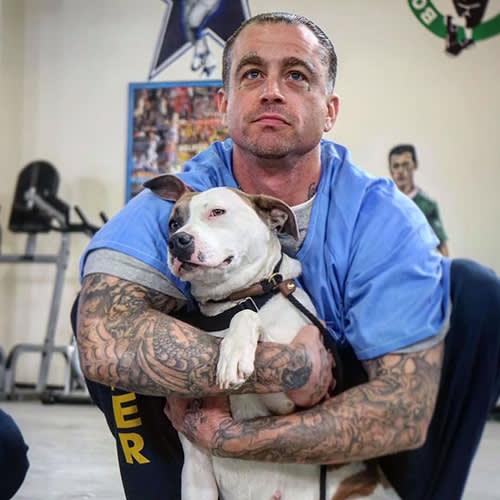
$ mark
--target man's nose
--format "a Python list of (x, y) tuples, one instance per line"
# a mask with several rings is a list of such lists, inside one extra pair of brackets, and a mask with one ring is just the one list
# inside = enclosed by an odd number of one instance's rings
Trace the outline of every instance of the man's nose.
[(264, 82), (261, 95), (261, 100), (265, 102), (283, 102), (285, 99), (284, 95), (282, 91), (279, 79), (274, 77), (268, 77)]

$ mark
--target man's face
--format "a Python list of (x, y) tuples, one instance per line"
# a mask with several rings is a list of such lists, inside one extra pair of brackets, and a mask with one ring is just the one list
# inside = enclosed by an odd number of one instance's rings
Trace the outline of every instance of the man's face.
[(389, 168), (391, 175), (399, 190), (407, 194), (409, 194), (414, 188), (414, 172), (416, 168), (416, 165), (410, 152), (406, 152), (404, 153), (391, 155)]
[(232, 60), (230, 72), (229, 89), (219, 93), (219, 109), (223, 114), (237, 152), (249, 153), (260, 158), (278, 159), (293, 154), (302, 155), (317, 147), (324, 132), (332, 129), (338, 109), (338, 98), (333, 95), (327, 95), (326, 86), (327, 69), (321, 61), (321, 46), (312, 32), (304, 26), (292, 26), (284, 24), (255, 24), (247, 27), (241, 32), (232, 49)]

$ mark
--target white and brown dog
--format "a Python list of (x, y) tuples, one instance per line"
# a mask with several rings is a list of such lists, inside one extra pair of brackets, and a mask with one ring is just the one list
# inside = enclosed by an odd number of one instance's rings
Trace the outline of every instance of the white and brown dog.
[[(277, 273), (288, 284), (301, 273), (301, 264), (283, 253), (276, 233), (284, 231), (297, 238), (297, 229), (294, 215), (290, 208), (280, 200), (262, 195), (247, 195), (231, 188), (215, 188), (199, 193), (194, 192), (175, 176), (161, 175), (144, 183), (158, 196), (175, 202), (169, 222), (169, 267), (174, 275), (191, 283), (191, 292), (205, 317), (213, 318), (235, 307), (264, 283), (274, 285)], [(269, 500), (276, 497), (285, 500), (315, 500), (320, 498), (320, 466), (312, 465), (253, 462), (212, 456), (196, 447), (181, 435), (185, 458), (182, 476), (182, 500)], [(311, 322), (286, 299), (284, 294), (277, 292), (261, 306), (250, 309), (241, 308), (231, 320), (229, 329), (213, 333), (223, 337), (217, 371), (218, 382), (222, 388), (238, 387), (253, 373), (255, 352), (258, 340), (289, 343), (301, 328)], [(349, 498), (394, 499), (399, 498), (394, 491), (380, 476), (377, 468), (363, 463), (328, 466), (325, 486), (327, 499), (340, 500)], [(233, 419), (246, 419), (274, 414), (288, 414), (295, 410), (294, 404), (283, 394), (252, 395), (244, 394), (230, 396)], [(311, 300), (298, 287), (293, 293), (305, 307), (314, 312)], [(248, 301), (255, 304), (259, 297), (252, 297)]]

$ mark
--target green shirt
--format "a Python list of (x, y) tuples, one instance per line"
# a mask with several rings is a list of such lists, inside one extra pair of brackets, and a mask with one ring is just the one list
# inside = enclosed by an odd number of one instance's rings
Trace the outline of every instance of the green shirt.
[(448, 238), (446, 234), (440, 218), (438, 206), (436, 202), (430, 199), (419, 187), (411, 198), (424, 214), (435, 233), (441, 243), (446, 242)]

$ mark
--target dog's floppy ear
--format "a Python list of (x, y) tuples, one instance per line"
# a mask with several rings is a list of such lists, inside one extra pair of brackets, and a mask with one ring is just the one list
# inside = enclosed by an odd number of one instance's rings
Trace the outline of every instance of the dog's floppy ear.
[(265, 195), (250, 195), (249, 197), (257, 209), (268, 223), (272, 230), (278, 233), (283, 232), (291, 235), (296, 240), (298, 240), (298, 229), (295, 214), (287, 204), (277, 198)]
[(175, 202), (184, 194), (193, 191), (190, 187), (185, 184), (181, 179), (171, 174), (165, 174), (153, 178), (143, 183), (143, 186), (150, 189), (154, 194), (163, 199)]

